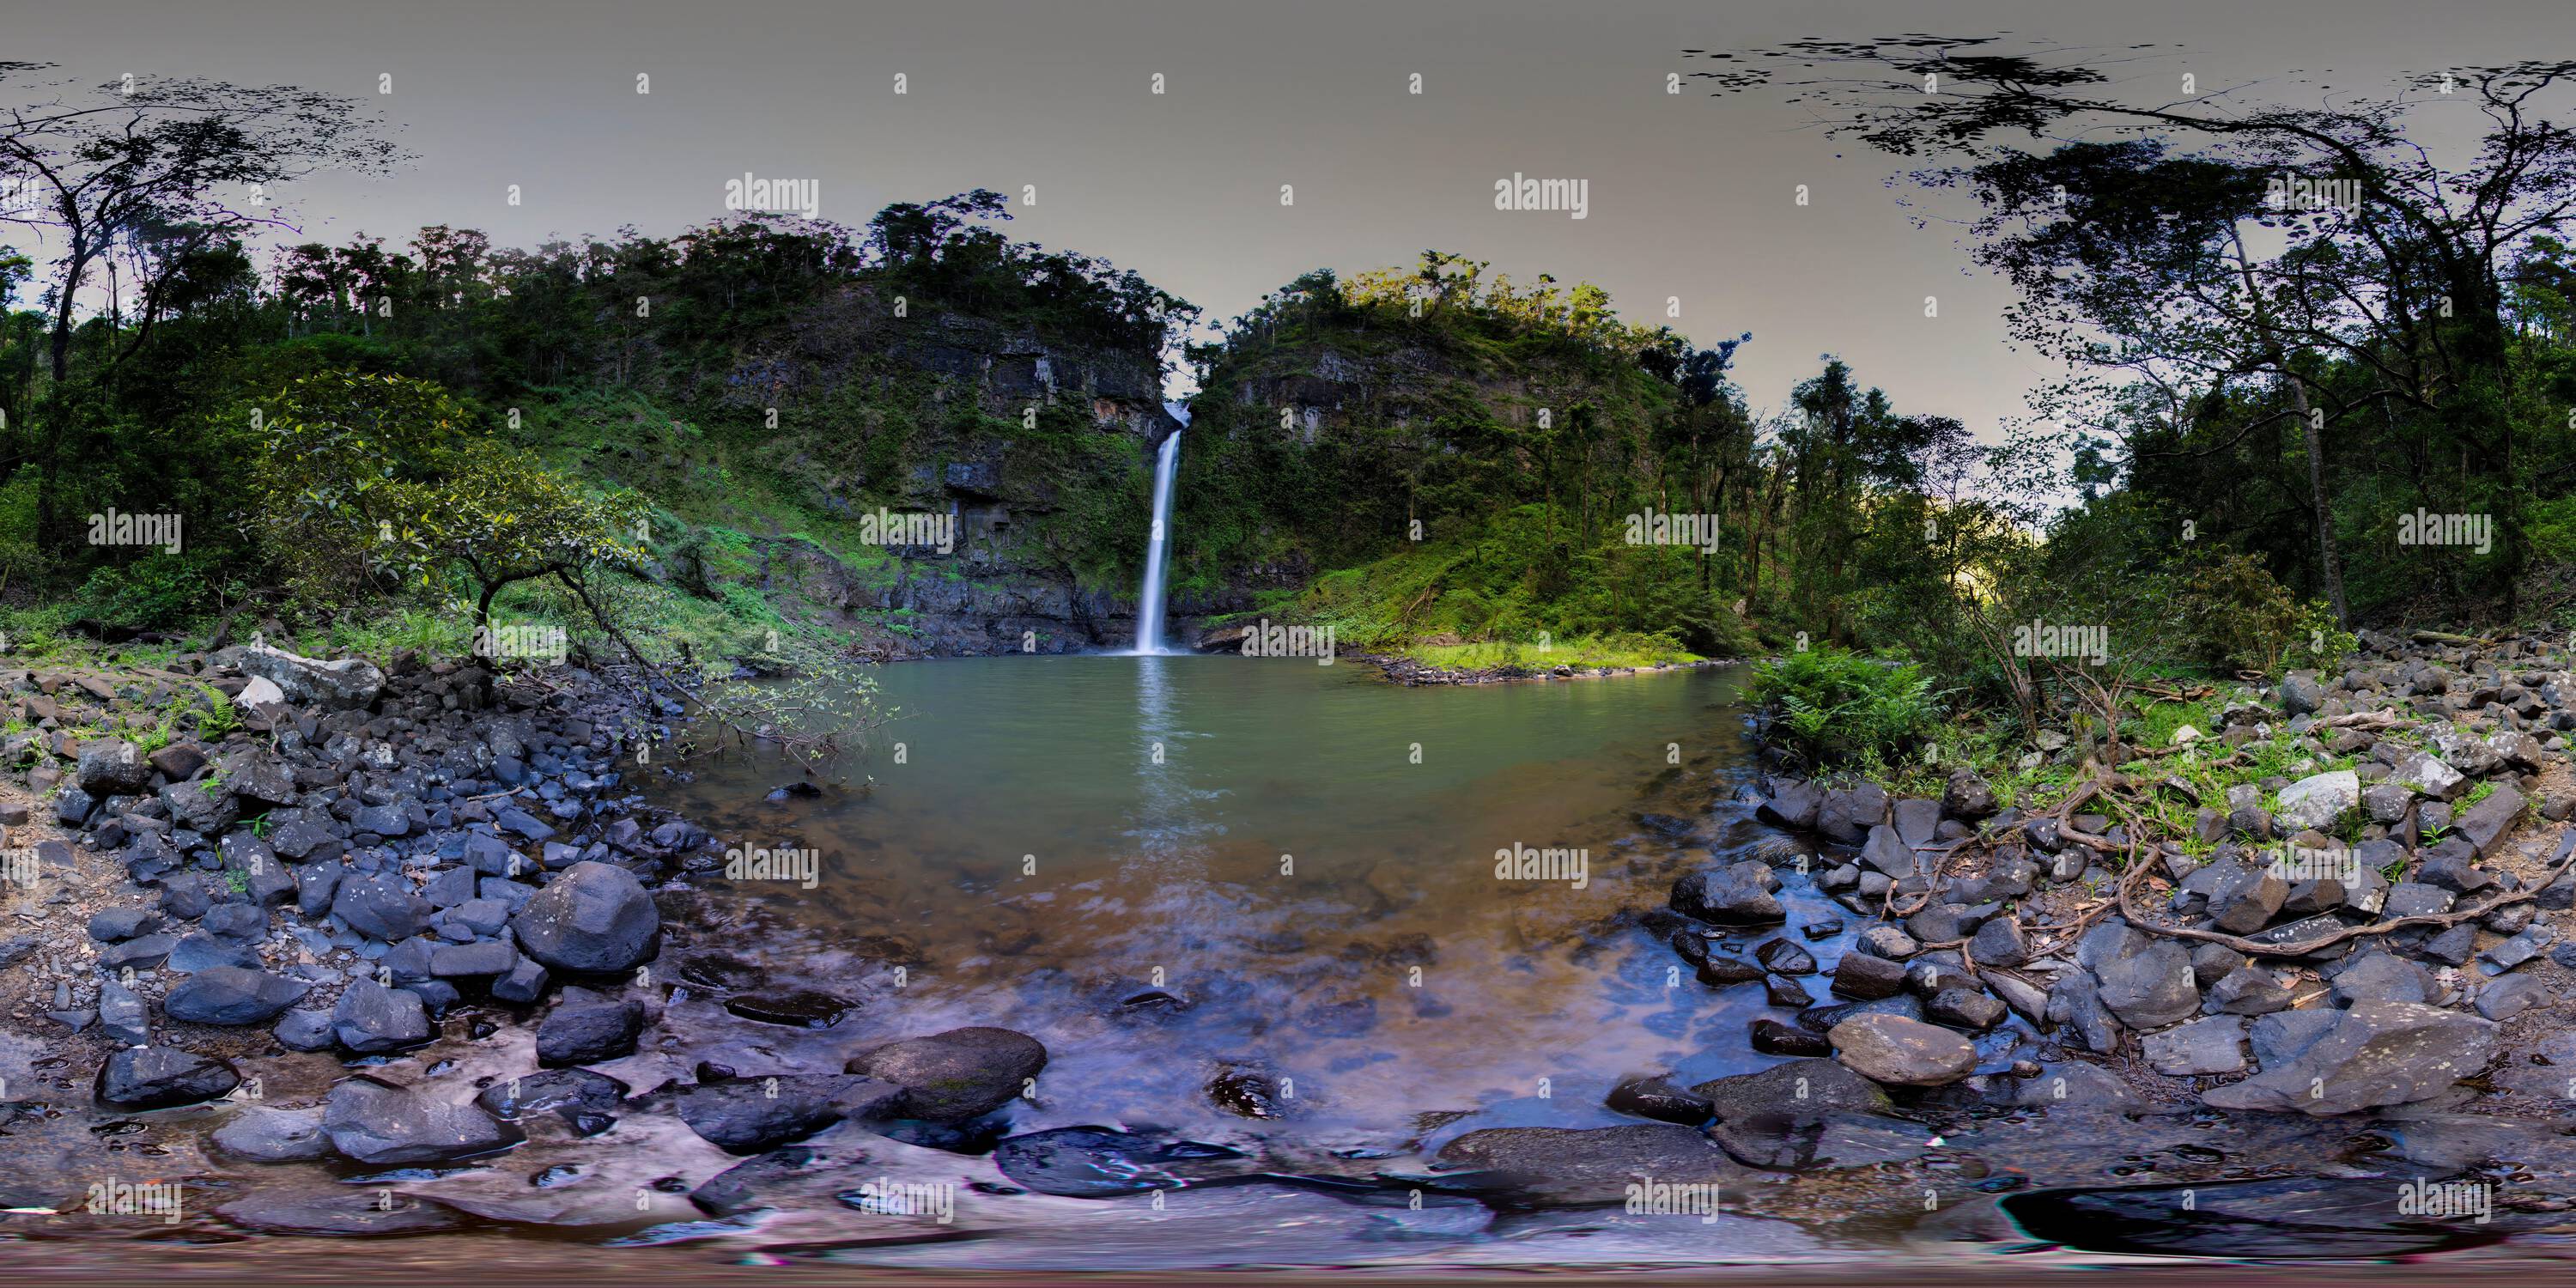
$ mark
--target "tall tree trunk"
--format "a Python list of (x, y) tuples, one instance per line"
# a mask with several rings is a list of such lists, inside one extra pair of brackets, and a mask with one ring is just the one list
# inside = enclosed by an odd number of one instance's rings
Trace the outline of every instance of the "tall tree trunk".
[(2338, 626), (2351, 625), (2333, 532), (2332, 518), (2323, 485), (2321, 429), (2312, 413), (2304, 381), (2289, 369), (2288, 355), (2276, 345), (2266, 305), (2254, 278), (2240, 233), (2231, 225), (2229, 231), (2257, 331), (2258, 344), (2279, 362), (2293, 398), (2305, 445), (2312, 509), (2324, 583)]

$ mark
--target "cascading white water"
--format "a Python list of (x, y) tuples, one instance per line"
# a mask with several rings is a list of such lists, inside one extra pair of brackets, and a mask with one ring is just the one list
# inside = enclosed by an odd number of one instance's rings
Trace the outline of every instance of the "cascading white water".
[[(1158, 654), (1166, 651), (1162, 639), (1164, 612), (1167, 544), (1181, 430), (1175, 430), (1159, 447), (1155, 471), (1152, 506), (1152, 523), (1137, 622), (1135, 651), (1140, 654)], [(1179, 403), (1165, 403), (1167, 411), (1185, 427), (1190, 419), (1187, 407)]]

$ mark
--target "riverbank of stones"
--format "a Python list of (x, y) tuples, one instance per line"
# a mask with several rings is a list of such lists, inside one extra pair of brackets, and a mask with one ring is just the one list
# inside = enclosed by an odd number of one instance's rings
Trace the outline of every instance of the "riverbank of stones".
[[(2321, 1117), (2461, 1099), (2463, 1082), (2566, 1037), (2576, 1021), (2562, 1000), (2575, 980), (2576, 833), (2553, 826), (2576, 810), (2566, 755), (2576, 696), (2565, 653), (2538, 640), (2419, 644), (2367, 633), (2361, 650), (2329, 674), (2301, 672), (2225, 703), (2219, 729), (2178, 731), (2175, 745), (2121, 755), (2128, 774), (2093, 764), (2061, 737), (2057, 753), (2122, 797), (2158, 801), (2187, 827), (2130, 835), (2137, 811), (1999, 809), (1993, 789), (1970, 770), (1954, 771), (1939, 798), (1898, 798), (1876, 784), (1770, 777), (1751, 805), (1762, 821), (1810, 838), (1817, 885), (1863, 925), (1851, 949), (1823, 966), (1838, 1002), (1754, 1020), (1748, 1037), (1757, 1051), (1831, 1058), (1889, 1088), (1969, 1084), (1972, 1095), (2015, 1100), (2014, 1082), (2087, 1060), (2154, 1103)], [(1720, 988), (1773, 976), (1758, 939), (1784, 921), (1768, 864), (1738, 859), (1687, 873), (1672, 888), (1673, 948), (1700, 980)], [(2288, 739), (2287, 770), (2202, 801), (2181, 766)], [(2024, 1040), (1994, 1040), (2009, 1015)]]
[[(679, 706), (570, 667), (531, 676), (398, 654), (386, 666), (247, 647), (179, 657), (166, 667), (20, 669), (0, 673), (0, 703), (21, 729), (0, 740), (11, 924), (0, 942), (0, 1052), (0, 1124), (50, 1105), (105, 1116), (207, 1106), (209, 1156), (264, 1163), (334, 1157), (366, 1165), (443, 1165), (513, 1149), (539, 1119), (572, 1140), (661, 1119), (722, 1151), (760, 1154), (847, 1120), (953, 1124), (990, 1113), (1030, 1087), (1048, 1059), (1043, 1045), (1007, 1029), (971, 1028), (849, 1048), (852, 1077), (756, 1066), (738, 1043), (691, 1058), (700, 1037), (663, 1024), (676, 987), (759, 999), (764, 973), (720, 954), (679, 952), (706, 911), (694, 879), (723, 868), (723, 843), (638, 794), (639, 750), (669, 733)], [(501, 1068), (468, 1086), (404, 1057), (438, 1044), (527, 1051), (525, 1068)], [(632, 1056), (647, 1043), (693, 1074), (639, 1089), (586, 1067)], [(345, 1072), (313, 1086), (294, 1052), (335, 1057)]]

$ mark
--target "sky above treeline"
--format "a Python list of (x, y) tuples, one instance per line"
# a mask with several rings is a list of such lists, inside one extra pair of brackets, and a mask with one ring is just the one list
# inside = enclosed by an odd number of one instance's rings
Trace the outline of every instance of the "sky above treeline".
[[(415, 159), (389, 179), (318, 178), (285, 195), (307, 240), (404, 239), (425, 223), (478, 227), (506, 246), (635, 228), (657, 236), (724, 215), (727, 179), (809, 179), (819, 216), (856, 227), (883, 205), (987, 186), (1013, 198), (1013, 236), (1108, 258), (1223, 319), (1306, 271), (1409, 265), (1424, 247), (1466, 254), (1527, 285), (1540, 273), (1603, 285), (1630, 321), (1671, 325), (1705, 345), (1750, 330), (1736, 373), (1756, 408), (1776, 407), (1831, 351), (1908, 411), (1954, 415), (1987, 437), (2052, 369), (2007, 345), (1999, 315), (2009, 295), (1967, 260), (1954, 207), (1902, 205), (1894, 160), (1825, 136), (1803, 109), (1760, 93), (1716, 99), (1690, 80), (1669, 94), (1666, 76), (1708, 68), (1682, 50), (1755, 47), (1803, 36), (2011, 33), (2116, 53), (2135, 45), (2178, 46), (2134, 68), (2141, 92), (2163, 92), (2187, 70), (2207, 85), (2279, 80), (2288, 102), (2316, 103), (2314, 83), (2375, 92), (2401, 71), (2538, 56), (2576, 31), (2566, 0), (2424, 5), (2414, 0), (1973, 3), (1321, 0), (1256, 5), (1154, 0), (873, 3), (284, 0), (215, 4), (90, 1), (13, 8), (4, 53), (107, 82), (129, 72), (301, 85), (365, 98)], [(1496, 210), (1495, 183), (1515, 176), (1581, 181), (1583, 219), (1566, 209)]]

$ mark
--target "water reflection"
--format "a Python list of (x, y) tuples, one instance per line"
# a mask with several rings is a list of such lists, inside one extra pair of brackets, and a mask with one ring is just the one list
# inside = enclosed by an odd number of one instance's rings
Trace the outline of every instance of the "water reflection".
[[(794, 835), (824, 851), (827, 878), (810, 897), (743, 890), (783, 927), (828, 947), (895, 933), (926, 959), (901, 998), (862, 1008), (823, 1041), (838, 1045), (962, 1024), (999, 1024), (1035, 1034), (1052, 1049), (1046, 1104), (1014, 1108), (1020, 1131), (1131, 1118), (1201, 1135), (1241, 1128), (1203, 1089), (1218, 1070), (1248, 1067), (1295, 1081), (1300, 1129), (1383, 1144), (1409, 1139), (1426, 1111), (1469, 1111), (1567, 1125), (1612, 1121), (1599, 1099), (1619, 1074), (1657, 1066), (1706, 1077), (1770, 1063), (1745, 1051), (1742, 1025), (1762, 1008), (1759, 988), (1719, 993), (1671, 973), (1672, 950), (1637, 927), (1632, 911), (1658, 906), (1677, 872), (1745, 839), (1721, 782), (1747, 770), (1732, 676), (1715, 673), (1477, 689), (1397, 690), (1351, 668), (1173, 655), (948, 661), (887, 668), (884, 698), (906, 711), (911, 763), (854, 766), (877, 780), (867, 795), (761, 805), (769, 770), (746, 759), (700, 765), (694, 784), (661, 784), (671, 803), (716, 826)], [(1492, 854), (1513, 841), (1586, 847), (1592, 864), (1588, 885), (1498, 879)], [(1648, 813), (1696, 819), (1696, 836), (1668, 837), (1638, 823)], [(773, 944), (771, 961), (796, 969), (794, 943)], [(799, 982), (829, 989), (841, 981), (826, 968)]]

